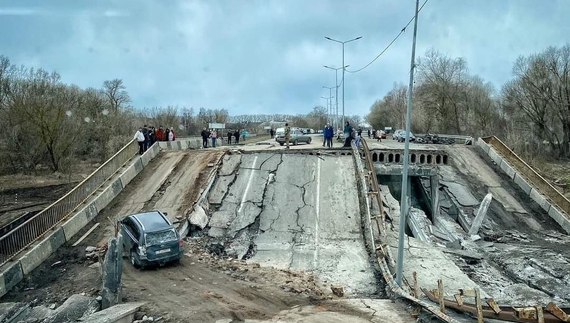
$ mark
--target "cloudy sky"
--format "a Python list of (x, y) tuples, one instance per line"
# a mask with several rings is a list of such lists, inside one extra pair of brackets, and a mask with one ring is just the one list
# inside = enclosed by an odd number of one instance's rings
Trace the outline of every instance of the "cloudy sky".
[[(79, 0), (0, 0), (0, 54), (8, 56), (13, 63), (54, 70), (60, 73), (64, 81), (84, 87), (100, 87), (104, 80), (122, 78), (137, 108), (171, 105), (191, 107), (226, 108), (232, 115), (255, 113), (307, 113), (316, 105), (324, 105), (328, 91), (321, 86), (335, 87), (335, 71), (324, 69), (323, 65), (341, 66), (342, 53), (340, 44), (325, 40), (324, 36), (346, 41), (359, 36), (364, 38), (346, 45), (345, 62), (354, 70), (366, 65), (393, 39), (413, 15), (415, 0), (365, 0), (353, 1), (331, 0), (102, 0), (95, 1)], [(418, 31), (417, 54), (422, 56), (430, 47), (454, 57), (465, 57), (472, 72), (495, 84), (498, 88), (511, 77), (511, 67), (517, 56), (541, 51), (550, 46), (560, 46), (570, 42), (570, 0), (429, 0), (420, 14)], [(412, 24), (404, 34), (372, 65), (360, 72), (346, 75), (345, 113), (365, 115), (373, 102), (390, 90), (395, 81), (407, 84), (412, 40)]]

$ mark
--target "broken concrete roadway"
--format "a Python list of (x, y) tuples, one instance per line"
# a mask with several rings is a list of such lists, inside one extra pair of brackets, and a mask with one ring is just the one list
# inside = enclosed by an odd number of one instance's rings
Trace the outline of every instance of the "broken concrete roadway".
[(314, 272), (324, 284), (339, 284), (345, 287), (345, 292), (348, 296), (359, 295), (374, 295), (377, 291), (377, 282), (362, 238), (359, 205), (356, 188), (354, 163), (351, 156), (332, 156), (320, 157), (312, 155), (285, 154), (277, 152), (225, 156), (218, 180), (210, 191), (209, 200), (212, 213), (208, 235), (230, 243), (226, 251), (250, 259), (263, 265), (286, 269), (308, 270)]

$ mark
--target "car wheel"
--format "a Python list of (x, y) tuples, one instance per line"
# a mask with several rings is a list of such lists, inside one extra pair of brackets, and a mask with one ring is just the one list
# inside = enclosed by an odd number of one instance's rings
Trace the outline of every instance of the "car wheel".
[(130, 254), (130, 261), (134, 268), (140, 268), (140, 266), (137, 260), (136, 259), (136, 254), (134, 250), (132, 250)]
[(293, 145), (297, 146), (296, 145), (298, 144), (298, 140), (296, 138), (293, 143)]
[(312, 142), (312, 138), (309, 138), (307, 143), (310, 144)]
[(285, 144), (281, 142), (279, 143), (281, 147), (282, 146)]

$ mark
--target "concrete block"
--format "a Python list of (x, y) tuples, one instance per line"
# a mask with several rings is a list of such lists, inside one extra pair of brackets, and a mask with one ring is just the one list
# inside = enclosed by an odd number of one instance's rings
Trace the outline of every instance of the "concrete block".
[(184, 150), (188, 149), (189, 145), (189, 141), (185, 140), (181, 140), (180, 142), (179, 140), (180, 145), (180, 149), (183, 150)]
[(530, 195), (531, 190), (532, 188), (530, 184), (522, 177), (517, 173), (516, 174), (514, 178), (514, 181), (525, 193)]
[(538, 191), (536, 189), (532, 188), (530, 194), (531, 199), (537, 203), (544, 211), (548, 212), (550, 208), (550, 204), (546, 198)]
[(21, 265), (19, 261), (17, 261), (12, 264), (6, 267), (6, 268), (0, 275), (0, 297), (6, 294), (6, 293), (23, 279), (23, 273)]
[[(137, 168), (135, 164), (130, 164), (125, 170), (119, 177), (121, 181), (122, 186), (125, 187), (132, 181), (140, 171), (137, 171)], [(139, 157), (135, 163), (139, 163), (141, 166), (140, 168), (142, 169), (142, 165)]]
[(135, 167), (137, 174), (141, 172), (144, 168), (144, 166), (141, 158), (139, 156), (138, 158), (134, 160), (133, 164)]
[(173, 149), (172, 144), (171, 140), (170, 142), (169, 140), (167, 143), (167, 148), (168, 150), (172, 150)]
[(502, 160), (501, 156), (492, 148), (489, 148), (489, 152), (488, 154), (493, 161), (498, 165), (500, 165)]
[(162, 141), (160, 142), (159, 143), (159, 147), (163, 149), (167, 149), (168, 147), (168, 142)]
[(144, 168), (149, 163), (152, 158), (150, 154), (150, 151), (148, 151), (141, 155), (141, 160), (143, 164)]
[(516, 172), (511, 166), (511, 165), (506, 162), (505, 160), (501, 160), (500, 167), (511, 179), (514, 179)]
[(135, 313), (146, 303), (122, 303), (114, 306), (92, 314), (86, 318), (83, 322), (88, 323), (128, 323), (133, 322)]
[(150, 150), (151, 150), (151, 154), (152, 158), (151, 159), (157, 156), (160, 151), (160, 145), (155, 144), (155, 145), (152, 146)]
[(88, 221), (92, 221), (97, 215), (99, 211), (93, 203), (92, 202), (88, 204), (85, 206), (84, 211)]
[(113, 182), (102, 191), (99, 195), (95, 197), (94, 201), (92, 202), (96, 209), (100, 212), (121, 192), (123, 188), (121, 183), (120, 178), (116, 178)]
[(480, 138), (479, 137), (476, 143), (477, 146), (481, 147), (485, 153), (489, 154), (490, 146)]
[(62, 227), (66, 241), (68, 241), (88, 223), (91, 221), (87, 218), (86, 208), (88, 207), (84, 207), (76, 213), (71, 216), (62, 226)]
[(44, 261), (56, 250), (65, 243), (65, 236), (63, 231), (61, 227), (53, 232), (46, 236), (42, 241), (37, 244), (30, 250), (19, 259), (22, 269), (24, 275), (28, 274), (34, 269), (38, 266)]
[(556, 221), (569, 235), (570, 233), (570, 218), (567, 217), (563, 211), (559, 210), (556, 206), (552, 205), (551, 206), (548, 213), (550, 217)]

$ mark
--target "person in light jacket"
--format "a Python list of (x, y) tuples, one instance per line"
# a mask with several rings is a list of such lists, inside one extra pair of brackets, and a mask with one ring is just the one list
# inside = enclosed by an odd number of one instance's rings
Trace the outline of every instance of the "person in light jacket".
[(142, 155), (144, 152), (145, 137), (143, 133), (143, 129), (141, 126), (135, 134), (134, 139), (136, 139), (138, 143), (139, 147), (139, 155)]
[(176, 137), (175, 138), (175, 133), (173, 129), (173, 127), (170, 128), (170, 129), (168, 141), (174, 141)]
[(210, 134), (210, 135), (212, 142), (212, 147), (214, 148), (216, 147), (217, 131), (214, 129), (213, 128)]

